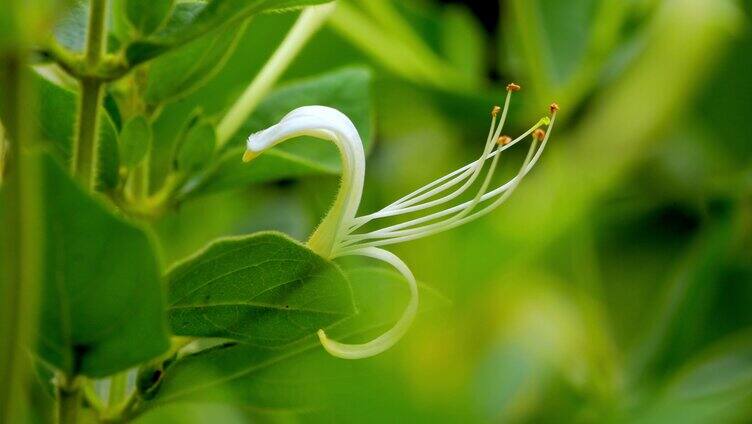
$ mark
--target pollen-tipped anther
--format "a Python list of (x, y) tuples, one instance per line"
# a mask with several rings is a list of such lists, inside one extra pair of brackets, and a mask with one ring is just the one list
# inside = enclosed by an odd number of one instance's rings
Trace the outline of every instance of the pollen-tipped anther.
[(554, 102), (555, 103), (551, 103), (549, 107), (550, 113), (553, 114), (559, 111), (559, 106), (558, 104)]
[(515, 92), (520, 90), (521, 88), (518, 84), (514, 83), (510, 83), (506, 86), (506, 90), (509, 92)]
[(508, 136), (504, 135), (502, 135), (497, 139), (497, 143), (501, 146), (504, 146), (508, 144), (512, 141), (512, 138)]
[(543, 140), (546, 134), (544, 130), (539, 128), (534, 131), (532, 135), (534, 139), (539, 140)]
[(491, 113), (492, 117), (496, 117), (499, 113), (501, 110), (501, 108), (497, 105), (493, 107)]

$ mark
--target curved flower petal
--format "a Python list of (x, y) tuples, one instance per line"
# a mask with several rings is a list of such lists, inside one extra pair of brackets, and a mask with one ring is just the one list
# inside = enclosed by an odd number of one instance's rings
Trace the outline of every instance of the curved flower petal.
[(385, 351), (393, 346), (407, 332), (417, 313), (419, 301), (417, 283), (411, 271), (401, 259), (389, 251), (374, 247), (368, 247), (348, 252), (347, 255), (358, 255), (370, 257), (390, 264), (406, 278), (410, 292), (410, 298), (407, 306), (399, 319), (392, 328), (369, 342), (358, 344), (346, 344), (329, 339), (323, 329), (318, 331), (318, 336), (322, 345), (331, 355), (345, 359), (360, 359), (376, 355)]

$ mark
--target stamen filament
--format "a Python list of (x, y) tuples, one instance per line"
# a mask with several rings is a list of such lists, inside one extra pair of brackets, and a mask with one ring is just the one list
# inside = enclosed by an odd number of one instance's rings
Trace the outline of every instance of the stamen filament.
[[(434, 223), (429, 225), (443, 224), (460, 219), (471, 210), (474, 206), (483, 201), (483, 196), (486, 192), (492, 178), (499, 159), (501, 155), (495, 155), (491, 165), (483, 183), (473, 199), (454, 207), (419, 218), (414, 219), (400, 224), (396, 224), (385, 228), (362, 234), (349, 235), (340, 247), (346, 247), (360, 241), (375, 238), (388, 238), (403, 235), (408, 235), (417, 231), (421, 231), (426, 227), (397, 231), (404, 228), (409, 227), (425, 222), (431, 221), (456, 212), (460, 213), (450, 218), (439, 223)], [(503, 146), (499, 146), (498, 151)]]
[[(407, 230), (409, 234), (400, 235), (396, 232), (388, 233), (392, 230), (398, 229), (439, 218), (450, 214), (456, 211), (465, 209), (475, 205), (474, 199), (440, 212), (380, 230), (361, 235), (350, 235), (339, 248), (347, 251), (352, 248), (358, 248), (387, 245), (417, 239), (456, 227), (485, 215), (504, 203), (521, 181), (525, 177), (538, 161), (548, 141), (555, 119), (556, 111), (553, 111), (548, 129), (540, 146), (536, 151), (538, 140), (534, 140), (520, 171), (513, 179), (480, 197), (481, 202), (502, 194), (494, 202), (481, 210), (457, 220), (448, 219), (443, 221)], [(388, 237), (387, 239), (358, 244), (358, 241), (369, 238), (381, 238)]]
[[(400, 208), (390, 210), (389, 206), (371, 214), (355, 218), (353, 225), (349, 229), (350, 233), (356, 230), (372, 220), (386, 217), (399, 215), (417, 211), (432, 207), (452, 200), (464, 192), (467, 187), (463, 186), (460, 192), (453, 196), (449, 195), (437, 200), (410, 207)], [(473, 167), (478, 163), (474, 161), (434, 181), (403, 198), (404, 199), (419, 193), (456, 175), (462, 173), (462, 175), (449, 182), (426, 193), (422, 196), (420, 200), (433, 196), (457, 184), (476, 170)], [(521, 141), (540, 127), (550, 123), (550, 118), (544, 117), (524, 133), (507, 144), (497, 149), (486, 155), (485, 160), (492, 158)], [(396, 202), (391, 205), (392, 207), (399, 202)]]
[[(511, 99), (512, 90), (509, 90), (506, 96), (502, 113), (498, 126), (494, 129), (494, 125), (492, 124), (484, 149), (484, 153), (475, 163), (477, 167), (482, 167), (488, 155), (489, 149), (493, 145), (500, 134), (505, 124)], [(400, 200), (384, 208), (384, 210), (388, 210), (396, 208), (400, 206), (409, 206), (426, 198), (430, 197), (430, 195), (425, 194), (417, 198)]]

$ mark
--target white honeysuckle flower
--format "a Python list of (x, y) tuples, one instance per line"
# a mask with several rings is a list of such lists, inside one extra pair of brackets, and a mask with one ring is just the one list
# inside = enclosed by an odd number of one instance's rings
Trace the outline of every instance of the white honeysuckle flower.
[[(357, 130), (350, 119), (338, 110), (323, 106), (306, 106), (295, 109), (283, 117), (279, 123), (249, 136), (243, 160), (247, 162), (283, 141), (300, 136), (312, 136), (333, 142), (338, 147), (342, 163), (341, 185), (333, 206), (308, 241), (307, 246), (321, 256), (331, 259), (345, 256), (362, 255), (388, 263), (404, 276), (410, 289), (410, 300), (401, 317), (393, 327), (375, 339), (363, 344), (345, 344), (329, 339), (322, 328), (317, 333), (324, 348), (332, 355), (348, 359), (363, 358), (379, 354), (392, 346), (406, 333), (418, 310), (418, 292), (416, 280), (410, 270), (400, 258), (379, 246), (417, 239), (453, 228), (487, 214), (504, 202), (538, 161), (547, 143), (558, 109), (555, 103), (550, 106), (550, 115), (542, 118), (526, 132), (514, 139), (500, 135), (506, 119), (512, 93), (520, 89), (518, 85), (509, 83), (504, 107), (493, 107), (491, 126), (481, 156), (476, 160), (422, 187), (376, 212), (357, 217), (365, 177), (365, 157), (362, 142)], [(518, 172), (502, 185), (489, 189), (494, 172), (502, 152), (518, 144), (530, 136), (532, 139), (528, 152)], [(359, 228), (377, 219), (413, 213), (448, 203), (463, 194), (476, 180), (481, 181), (480, 187), (471, 199), (447, 208), (376, 230), (358, 233)], [(483, 179), (478, 180), (484, 169), (488, 169)], [(541, 126), (549, 126), (545, 132)]]

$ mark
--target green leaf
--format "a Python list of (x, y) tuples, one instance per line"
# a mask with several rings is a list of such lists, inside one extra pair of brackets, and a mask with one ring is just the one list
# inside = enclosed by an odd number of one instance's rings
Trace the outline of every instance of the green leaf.
[(83, 53), (85, 45), (87, 23), (88, 11), (88, 1), (84, 0), (75, 0), (74, 3), (63, 16), (59, 19), (54, 28), (54, 34), (57, 41), (64, 47), (75, 52)]
[[(513, 74), (526, 83), (522, 85), (531, 88), (534, 97), (524, 105), (529, 115), (550, 103), (552, 95), (562, 104), (567, 104), (573, 109), (594, 89), (604, 72), (613, 72), (617, 69), (606, 69), (608, 65), (622, 68), (634, 59), (634, 44), (628, 43), (616, 44), (626, 37), (642, 31), (624, 32), (628, 17), (636, 15), (633, 10), (638, 8), (638, 3), (615, 0), (575, 0), (568, 2), (552, 0), (510, 0), (506, 25), (510, 30), (500, 32), (505, 50), (499, 52), (499, 57), (505, 59)], [(607, 61), (617, 56), (621, 56), (619, 61)]]
[(485, 65), (485, 53), (486, 49), (483, 28), (470, 11), (465, 8), (457, 6), (448, 6), (444, 12), (441, 36), (442, 48), (445, 56), (454, 67), (473, 80), (478, 81), (482, 79)]
[[(296, 20), (295, 14), (290, 13), (261, 14), (252, 18), (228, 61), (216, 75), (192, 93), (176, 102), (166, 102), (154, 122), (155, 138), (159, 139), (160, 143), (155, 144), (151, 159), (153, 166), (151, 180), (152, 184), (159, 184), (166, 176), (165, 172), (174, 158), (176, 136), (187, 117), (193, 111), (200, 109), (217, 123), (241, 93), (240, 92), (259, 71), (287, 33)], [(318, 74), (336, 68), (331, 66), (327, 69), (321, 69), (300, 74), (305, 76)], [(290, 71), (299, 69), (296, 64)], [(285, 79), (291, 81), (293, 77)]]
[(235, 407), (231, 405), (222, 405), (198, 403), (192, 404), (174, 404), (154, 411), (139, 417), (132, 422), (135, 424), (202, 424), (211, 423), (234, 424), (245, 424), (258, 421), (251, 419), (247, 416), (248, 412), (239, 407)]
[(169, 290), (169, 317), (175, 335), (228, 338), (248, 342), (259, 347), (277, 347), (295, 342), (354, 313), (351, 289), (346, 279), (337, 267), (288, 237), (274, 233), (260, 233), (255, 235), (218, 241), (197, 255), (180, 264), (168, 274)]
[(249, 164), (244, 164), (240, 159), (245, 148), (243, 141), (247, 135), (276, 123), (291, 110), (304, 105), (321, 105), (333, 107), (343, 112), (353, 121), (363, 141), (366, 152), (371, 148), (373, 133), (373, 114), (370, 95), (371, 74), (366, 68), (346, 68), (323, 75), (292, 83), (273, 92), (261, 103), (255, 113), (242, 127), (236, 136), (237, 142), (224, 153), (216, 170), (200, 190), (211, 191), (234, 188), (253, 183), (314, 174), (338, 174), (340, 170), (340, 158), (336, 147), (326, 141), (307, 137), (303, 137), (295, 141), (284, 143), (259, 157)]
[(125, 12), (125, 5), (130, 0), (110, 0), (109, 6), (110, 14), (110, 20), (108, 23), (108, 29), (112, 37), (117, 41), (120, 46), (125, 45), (131, 38), (134, 35), (129, 21)]
[[(234, 50), (247, 25), (242, 23), (237, 25), (232, 25), (201, 37), (175, 49), (156, 59), (150, 65), (145, 95), (146, 101), (152, 104), (158, 104), (166, 101), (179, 99), (186, 96), (212, 78), (224, 65)], [(178, 8), (187, 7), (196, 7), (195, 3), (178, 4)]]
[(524, 66), (526, 74), (533, 75), (542, 82), (557, 85), (565, 84), (584, 60), (590, 40), (590, 32), (594, 27), (593, 22), (599, 2), (591, 0), (576, 0), (568, 2), (562, 2), (554, 0), (512, 0), (510, 4), (509, 25), (511, 30), (507, 36), (512, 37), (510, 45), (512, 55), (519, 55), (514, 64)]
[(671, 422), (694, 423), (747, 422), (752, 411), (750, 402), (752, 398), (752, 333), (747, 329), (738, 332), (715, 344), (689, 361), (671, 380), (659, 396), (634, 409), (633, 416), (627, 421), (638, 423), (660, 423)]
[(205, 167), (212, 159), (216, 143), (216, 134), (213, 125), (207, 121), (203, 121), (197, 123), (189, 128), (186, 133), (184, 138), (178, 147), (177, 162), (177, 168), (182, 171), (189, 172), (195, 172)]
[(743, 330), (716, 343), (709, 349), (699, 355), (681, 370), (677, 374), (670, 385), (668, 395), (673, 398), (692, 399), (704, 398), (721, 395), (732, 395), (749, 394), (752, 387), (752, 332), (748, 330)]
[(123, 124), (122, 120), (123, 118), (121, 114), (116, 100), (112, 93), (108, 92), (103, 97), (103, 106), (107, 112), (114, 126), (117, 130), (121, 130)]
[(84, 375), (92, 377), (103, 377), (128, 368), (162, 353), (169, 347), (159, 268), (151, 243), (143, 231), (113, 214), (97, 200), (91, 198), (51, 160), (44, 161), (45, 237), (45, 263), (40, 308), (39, 355), (46, 361), (68, 375)]
[[(68, 164), (71, 158), (77, 110), (78, 94), (52, 82), (36, 72), (32, 72), (31, 77), (36, 96), (44, 101), (38, 102), (37, 116), (40, 135), (50, 143), (50, 151), (63, 163)], [(118, 183), (119, 152), (118, 152), (117, 131), (108, 113), (100, 113), (99, 132), (100, 141), (99, 158), (99, 189), (115, 188)]]
[(126, 0), (124, 7), (126, 17), (135, 30), (144, 35), (149, 35), (159, 28), (165, 20), (173, 5), (173, 0)]
[[(726, 279), (729, 258), (741, 230), (735, 227), (733, 220), (728, 217), (717, 217), (705, 223), (703, 230), (695, 231), (695, 241), (684, 240), (685, 252), (677, 260), (673, 269), (668, 266), (670, 256), (665, 254), (652, 266), (670, 270), (665, 287), (658, 292), (652, 284), (645, 289), (654, 303), (642, 302), (654, 307), (641, 313), (646, 318), (636, 321), (644, 327), (635, 351), (631, 354), (632, 372), (636, 375), (660, 375), (671, 370), (673, 365), (695, 352), (707, 342), (716, 338), (718, 329), (707, 324), (714, 320), (720, 320), (719, 312), (725, 309), (730, 313), (726, 305), (718, 304), (722, 292), (734, 289)], [(646, 242), (639, 250), (650, 251), (662, 245), (660, 228), (650, 228), (642, 223), (641, 228), (631, 228), (630, 237), (636, 237), (642, 228)], [(639, 280), (652, 281), (637, 271), (633, 271), (626, 276), (627, 281)], [(630, 253), (628, 249), (621, 248), (618, 257), (619, 263), (627, 263)], [(649, 257), (639, 261), (640, 272), (650, 268)], [(634, 283), (629, 292), (636, 296), (641, 292)], [(672, 241), (682, 239), (676, 231), (670, 234)]]
[(331, 0), (213, 0), (204, 7), (197, 6), (191, 13), (180, 14), (174, 13), (168, 21), (164, 28), (149, 38), (131, 44), (126, 50), (126, 59), (133, 65), (149, 60), (165, 52), (170, 49), (187, 43), (213, 30), (223, 26), (237, 24), (258, 13), (295, 9), (307, 6), (325, 3)]
[[(66, 8), (65, 12), (55, 23), (53, 30), (55, 38), (60, 45), (76, 53), (83, 53), (85, 48), (88, 20), (89, 4), (89, 0), (68, 0), (70, 7)], [(117, 43), (110, 42), (108, 46), (108, 52), (114, 52), (118, 47)], [(120, 13), (111, 13), (110, 21), (116, 22), (121, 15)], [(117, 37), (114, 41), (120, 41)], [(108, 40), (113, 42), (113, 39)]]
[[(748, 121), (744, 107), (752, 102), (752, 80), (745, 78), (744, 72), (738, 72), (739, 69), (749, 69), (752, 65), (752, 55), (737, 52), (752, 52), (752, 34), (748, 31), (743, 31), (728, 50), (714, 78), (702, 86), (702, 96), (695, 104), (698, 109), (697, 115), (707, 122), (709, 135), (708, 140), (709, 148), (722, 151), (733, 163), (725, 169), (747, 169), (748, 165), (752, 160), (752, 143), (747, 142), (745, 137), (739, 137), (736, 128), (742, 128), (746, 126)], [(715, 160), (709, 161), (705, 160), (705, 166), (716, 164)], [(715, 141), (719, 139), (723, 139), (723, 144)]]
[[(332, 378), (344, 364), (353, 364), (330, 356), (324, 352), (315, 336), (311, 335), (283, 348), (274, 349), (254, 344), (227, 344), (184, 357), (166, 370), (161, 386), (153, 399), (145, 405), (147, 409), (170, 402), (197, 399), (205, 401), (228, 402), (256, 408), (285, 410), (315, 407), (320, 408), (327, 397), (333, 397), (322, 382)], [(402, 276), (393, 271), (375, 267), (359, 267), (347, 271), (358, 306), (357, 314), (328, 326), (327, 333), (338, 340), (360, 342), (369, 340), (391, 326), (400, 316), (409, 296), (408, 288)], [(446, 306), (446, 300), (434, 291), (421, 285), (421, 313)]]
[(593, 21), (599, 3), (593, 0), (580, 0), (570, 1), (565, 4), (555, 0), (538, 0), (538, 8), (541, 17), (542, 33), (542, 54), (546, 55), (550, 74), (554, 81), (567, 81), (579, 65), (587, 51), (590, 35), (589, 31), (593, 26)]
[(120, 139), (120, 156), (122, 165), (131, 168), (136, 166), (145, 158), (152, 140), (152, 132), (150, 124), (145, 117), (138, 115), (126, 122), (121, 132)]

